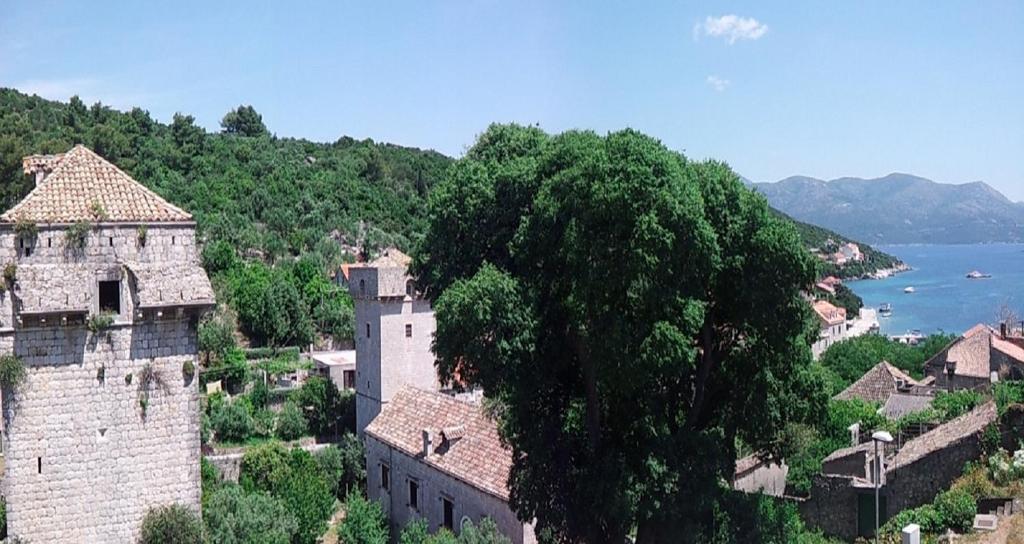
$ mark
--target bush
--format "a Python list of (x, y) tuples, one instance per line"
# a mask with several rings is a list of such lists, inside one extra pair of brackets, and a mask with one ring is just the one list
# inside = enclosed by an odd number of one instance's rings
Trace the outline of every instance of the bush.
[(957, 480), (952, 487), (955, 489), (961, 489), (969, 494), (976, 499), (986, 498), (995, 496), (995, 486), (989, 478), (986, 466), (979, 463), (969, 463), (965, 470), (964, 475)]
[(4, 355), (0, 357), (0, 384), (4, 389), (15, 390), (23, 383), (27, 376), (27, 371), (24, 364), (21, 359), (13, 355)]
[(941, 392), (936, 393), (931, 407), (940, 414), (941, 421), (945, 422), (964, 414), (972, 410), (980, 404), (982, 400), (982, 394), (976, 391), (970, 390), (962, 390), (953, 392)]
[(248, 395), (253, 407), (257, 409), (262, 409), (267, 407), (269, 399), (269, 387), (261, 380), (257, 380), (253, 386)]
[(212, 360), (218, 361), (223, 359), (229, 351), (236, 348), (234, 333), (236, 326), (231, 314), (221, 308), (218, 311), (204, 318), (200, 323), (198, 329), (198, 348), (205, 356), (208, 363)]
[(240, 468), (239, 482), (247, 492), (259, 491), (272, 492), (277, 489), (282, 482), (289, 477), (289, 456), (288, 451), (280, 442), (269, 442), (247, 450), (243, 457)]
[(974, 498), (963, 489), (952, 489), (938, 495), (934, 502), (935, 509), (943, 522), (944, 526), (961, 533), (969, 531), (973, 525), (974, 518), (977, 513), (977, 504)]
[(217, 439), (222, 442), (242, 442), (251, 436), (253, 429), (253, 420), (249, 412), (242, 403), (232, 402), (213, 412), (211, 422)]
[(204, 510), (208, 502), (209, 497), (221, 486), (221, 479), (218, 469), (209, 461), (204, 457), (201, 460), (201, 487), (202, 491), (201, 500)]
[(903, 511), (889, 519), (878, 531), (882, 534), (898, 534), (907, 524), (916, 523), (921, 527), (922, 532), (931, 533), (941, 532), (944, 528), (944, 524), (942, 516), (933, 505), (928, 504), (917, 508)]
[(369, 501), (356, 493), (350, 493), (346, 499), (346, 515), (338, 529), (339, 541), (348, 544), (387, 544), (389, 540), (389, 533), (385, 517), (382, 511), (380, 504), (375, 501)]
[(500, 533), (495, 522), (489, 518), (485, 518), (476, 526), (471, 521), (462, 527), (458, 539), (458, 544), (511, 544), (510, 540)]
[(289, 477), (284, 480), (273, 494), (281, 499), (298, 521), (298, 532), (294, 540), (298, 544), (314, 544), (326, 529), (326, 522), (334, 511), (335, 498), (323, 473), (311, 454), (301, 449), (296, 448), (290, 451), (289, 468)]
[(7, 528), (6, 505), (6, 499), (0, 496), (0, 540), (7, 538)]
[(140, 542), (142, 544), (201, 544), (203, 540), (203, 526), (198, 514), (190, 509), (176, 504), (155, 509), (148, 511), (143, 521)]
[(308, 427), (306, 419), (300, 407), (293, 402), (290, 401), (285, 403), (277, 418), (276, 431), (278, 438), (285, 440), (294, 440), (300, 438), (308, 432)]
[(365, 469), (365, 454), (362, 442), (353, 434), (345, 434), (337, 446), (330, 446), (317, 452), (315, 456), (318, 463), (323, 470), (336, 497), (342, 499), (351, 491), (359, 489), (364, 485), (366, 476)]
[(257, 409), (253, 414), (253, 435), (266, 438), (273, 436), (277, 417), (273, 412), (267, 409)]
[(237, 348), (233, 348), (228, 350), (223, 358), (211, 366), (209, 374), (211, 380), (222, 379), (225, 387), (229, 392), (236, 393), (241, 391), (249, 374), (249, 366), (241, 351)]
[(351, 392), (341, 393), (332, 381), (319, 376), (313, 376), (306, 381), (300, 389), (293, 395), (293, 399), (299, 406), (305, 410), (310, 432), (319, 437), (339, 435), (347, 431), (354, 432), (354, 396)]
[(298, 523), (293, 515), (287, 510), (282, 502), (263, 492), (245, 493), (238, 485), (226, 485), (215, 492), (204, 509), (204, 518), (210, 543), (240, 543), (288, 544), (298, 532)]

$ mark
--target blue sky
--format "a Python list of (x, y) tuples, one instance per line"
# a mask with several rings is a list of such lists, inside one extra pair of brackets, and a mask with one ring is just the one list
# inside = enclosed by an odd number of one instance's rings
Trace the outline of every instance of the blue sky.
[(536, 123), (550, 132), (585, 127), (602, 132), (629, 126), (643, 131), (692, 157), (725, 159), (740, 173), (759, 182), (797, 174), (826, 178), (908, 172), (946, 182), (987, 181), (1016, 201), (1024, 196), (1024, 2), (845, 1), (727, 2), (520, 1), (296, 2), (59, 2), (8, 0), (0, 14), (0, 84), (62, 100), (74, 94), (123, 108), (139, 105), (166, 122), (176, 110), (195, 115), (199, 123), (213, 131), (225, 112), (241, 103), (254, 105), (274, 133), (328, 142), (347, 134), (460, 154), (490, 122)]

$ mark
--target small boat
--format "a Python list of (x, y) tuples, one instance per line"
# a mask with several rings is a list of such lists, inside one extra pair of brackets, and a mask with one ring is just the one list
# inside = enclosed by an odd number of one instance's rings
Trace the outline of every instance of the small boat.
[(887, 302), (881, 304), (879, 308), (878, 313), (881, 317), (888, 317), (892, 315), (892, 305)]
[(988, 273), (983, 273), (979, 271), (975, 270), (966, 274), (966, 278), (971, 279), (981, 279), (990, 278), (993, 276)]
[(913, 286), (909, 286), (903, 289), (904, 293), (910, 294), (915, 292), (915, 288)]

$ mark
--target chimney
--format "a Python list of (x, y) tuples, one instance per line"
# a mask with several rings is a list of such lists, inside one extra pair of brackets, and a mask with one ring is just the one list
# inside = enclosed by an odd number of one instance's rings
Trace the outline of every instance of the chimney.
[(954, 392), (954, 379), (956, 371), (957, 363), (955, 360), (947, 360), (945, 367), (946, 372), (947, 376), (947, 388), (949, 392)]
[(1006, 339), (1008, 335), (1007, 330), (1007, 324), (1008, 323), (1004, 322), (1000, 324), (1000, 338), (1005, 340)]
[(433, 434), (430, 429), (423, 429), (422, 434), (423, 441), (423, 445), (422, 452), (424, 457), (429, 457), (433, 452)]

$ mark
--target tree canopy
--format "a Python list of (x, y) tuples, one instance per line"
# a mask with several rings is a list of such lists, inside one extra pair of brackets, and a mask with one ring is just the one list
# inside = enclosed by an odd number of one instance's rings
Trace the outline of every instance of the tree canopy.
[(573, 131), (554, 136), (518, 125), (492, 125), (430, 194), (428, 230), (416, 253), (413, 269), (427, 295), (434, 299), (437, 322), (435, 345), (439, 375), (446, 381), (483, 387), (499, 415), (500, 432), (512, 447), (511, 504), (521, 519), (537, 519), (537, 531), (563, 542), (621, 542), (635, 527), (638, 542), (677, 542), (680, 535), (696, 535), (692, 525), (711, 522), (715, 505), (734, 469), (737, 439), (768, 453), (777, 449), (776, 437), (786, 422), (809, 419), (825, 405), (823, 388), (810, 367), (808, 307), (799, 295), (814, 279), (814, 266), (792, 226), (771, 213), (763, 198), (744, 188), (737, 175), (721, 162), (693, 162), (632, 129), (606, 135)]

